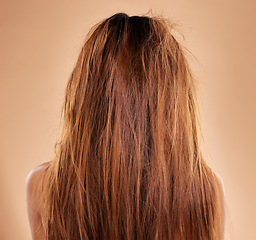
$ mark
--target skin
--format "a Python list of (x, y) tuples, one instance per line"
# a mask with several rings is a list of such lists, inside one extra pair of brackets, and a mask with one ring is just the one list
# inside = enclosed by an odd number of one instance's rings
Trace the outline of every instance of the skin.
[(45, 239), (43, 228), (42, 219), (42, 206), (40, 206), (39, 202), (40, 196), (40, 192), (37, 190), (41, 189), (42, 183), (43, 174), (50, 162), (46, 162), (42, 164), (33, 169), (28, 175), (26, 179), (26, 190), (27, 210), (29, 223), (32, 237), (32, 240), (41, 240)]
[[(30, 228), (31, 232), (32, 240), (43, 240), (45, 239), (45, 235), (43, 230), (42, 217), (42, 206), (40, 206), (40, 202), (38, 201), (40, 198), (40, 191), (37, 190), (41, 189), (41, 187), (43, 183), (42, 181), (44, 172), (48, 166), (50, 162), (46, 162), (42, 164), (33, 169), (28, 175), (26, 179), (26, 190), (27, 210)], [(225, 208), (225, 204), (224, 187), (223, 182), (220, 176), (216, 173), (215, 174), (219, 182), (220, 186), (222, 186), (221, 193), (222, 200), (223, 204), (223, 212), (224, 226), (223, 226), (225, 229), (225, 221), (226, 215)]]

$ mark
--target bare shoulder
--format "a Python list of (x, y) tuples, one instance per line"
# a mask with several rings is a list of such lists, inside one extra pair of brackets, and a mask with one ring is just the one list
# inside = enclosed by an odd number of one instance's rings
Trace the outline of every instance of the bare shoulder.
[(34, 180), (36, 177), (36, 179), (41, 176), (44, 171), (45, 170), (46, 170), (50, 163), (51, 162), (46, 162), (42, 164), (41, 164), (33, 169), (31, 170), (26, 179), (26, 185), (31, 183), (31, 180)]
[(31, 196), (35, 194), (36, 194), (36, 190), (41, 182), (42, 180), (43, 175), (45, 171), (48, 167), (50, 163), (51, 162), (46, 162), (38, 166), (31, 170), (26, 179), (26, 194), (27, 196)]
[(222, 203), (223, 207), (225, 207), (225, 190), (223, 181), (221, 177), (217, 172), (213, 171), (213, 174), (215, 179), (217, 190), (216, 188), (217, 192), (216, 193), (218, 194), (219, 198)]
[(224, 196), (225, 194), (225, 190), (223, 181), (221, 177), (218, 173), (214, 171), (214, 173), (218, 181), (218, 183), (223, 193)]
[(226, 224), (226, 205), (225, 194), (225, 190), (223, 181), (221, 177), (218, 173), (214, 172), (214, 174), (216, 178), (218, 185), (218, 190), (219, 188), (218, 194), (221, 206), (222, 218), (223, 234), (222, 239), (224, 239)]
[(218, 195), (220, 199), (222, 205), (224, 216), (225, 214), (225, 206), (226, 208), (225, 204), (226, 206), (225, 199), (225, 190), (223, 181), (220, 175), (216, 172), (214, 172), (215, 177), (217, 182), (218, 188)]
[(41, 194), (40, 190), (41, 192), (43, 182), (43, 178), (44, 174), (50, 163), (51, 162), (46, 162), (31, 170), (26, 179), (26, 192), (27, 210), (28, 218), (30, 226), (31, 231), (32, 239), (43, 239), (43, 232), (42, 223), (41, 208), (39, 198), (40, 200)]

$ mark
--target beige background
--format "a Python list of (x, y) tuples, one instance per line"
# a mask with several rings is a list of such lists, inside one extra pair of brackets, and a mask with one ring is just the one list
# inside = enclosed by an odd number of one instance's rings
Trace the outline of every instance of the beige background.
[(200, 86), (201, 115), (205, 144), (202, 146), (209, 163), (221, 176), (224, 182), (229, 212), (228, 230), (227, 239), (244, 240), (256, 240), (256, 194), (255, 190), (256, 178), (255, 138), (256, 128), (255, 60), (256, 48), (255, 5), (253, 1), (225, 0), (220, 1), (190, 0), (169, 1), (159, 0), (124, 1), (118, 0), (100, 1), (96, 0), (88, 1), (47, 0), (43, 1), (29, 0), (1, 0), (0, 13), (0, 153), (0, 239), (24, 240), (30, 239), (30, 235), (26, 212), (25, 191), (25, 179), (31, 169), (42, 162), (49, 161), (53, 155), (53, 150), (60, 113), (60, 109), (64, 94), (64, 88), (77, 56), (86, 33), (93, 24), (119, 11), (124, 11), (130, 14), (143, 14), (152, 9), (154, 13), (162, 14), (179, 22), (185, 38), (184, 43), (197, 58), (190, 57), (191, 64)]

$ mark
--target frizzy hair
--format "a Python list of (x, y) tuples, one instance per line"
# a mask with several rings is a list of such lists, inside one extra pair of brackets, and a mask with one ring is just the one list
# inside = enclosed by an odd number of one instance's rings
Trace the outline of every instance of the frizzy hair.
[(44, 214), (44, 223), (47, 239), (65, 239), (69, 240), (88, 239), (139, 239), (161, 239), (198, 240), (223, 239), (223, 225), (221, 201), (221, 186), (214, 173), (204, 160), (199, 145), (199, 130), (198, 109), (195, 80), (188, 65), (183, 48), (172, 34), (172, 24), (162, 17), (129, 16), (124, 13), (118, 13), (96, 24), (89, 33), (67, 84), (62, 111), (63, 120), (61, 138), (55, 146), (56, 153), (46, 172), (43, 188)]

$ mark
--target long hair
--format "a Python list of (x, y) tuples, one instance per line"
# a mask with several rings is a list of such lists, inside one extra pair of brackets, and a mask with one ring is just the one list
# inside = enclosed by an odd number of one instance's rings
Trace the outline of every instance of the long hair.
[(66, 239), (70, 240), (87, 239), (128, 239), (162, 239), (197, 240), (222, 239), (223, 233), (219, 184), (214, 173), (204, 160), (199, 147), (199, 130), (198, 109), (195, 80), (186, 60), (184, 48), (179, 44), (172, 34), (172, 25), (162, 17), (130, 16), (123, 13), (118, 13), (102, 21), (91, 30), (82, 48), (76, 64), (67, 84), (62, 112), (63, 119), (61, 139), (55, 145), (55, 155), (46, 173), (43, 196), (44, 202), (44, 223), (47, 239)]

